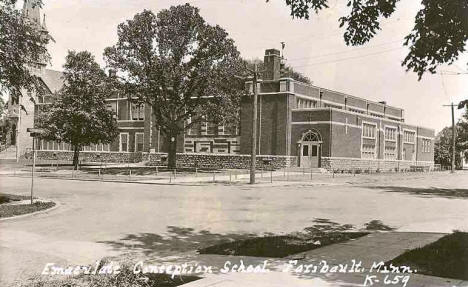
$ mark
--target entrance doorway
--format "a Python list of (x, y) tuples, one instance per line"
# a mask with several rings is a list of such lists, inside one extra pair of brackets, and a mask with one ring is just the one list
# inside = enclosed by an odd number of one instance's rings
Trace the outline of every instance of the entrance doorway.
[(312, 131), (307, 131), (309, 132), (304, 133), (301, 139), (298, 143), (300, 156), (300, 167), (307, 168), (316, 168), (320, 167), (321, 148), (322, 142), (320, 135), (316, 132)]

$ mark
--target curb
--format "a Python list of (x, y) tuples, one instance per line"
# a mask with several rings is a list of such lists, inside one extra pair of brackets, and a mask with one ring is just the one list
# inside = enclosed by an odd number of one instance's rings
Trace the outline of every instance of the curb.
[(46, 213), (53, 211), (57, 209), (63, 204), (59, 203), (61, 202), (44, 199), (40, 199), (43, 201), (49, 202), (53, 202), (56, 204), (52, 207), (47, 209), (41, 210), (35, 212), (24, 214), (8, 217), (4, 218), (0, 218), (0, 222), (2, 222), (10, 220), (20, 219), (31, 216), (38, 215)]

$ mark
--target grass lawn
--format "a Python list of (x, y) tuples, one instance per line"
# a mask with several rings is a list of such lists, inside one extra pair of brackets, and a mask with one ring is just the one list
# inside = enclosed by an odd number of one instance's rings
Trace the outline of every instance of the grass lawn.
[(40, 276), (31, 279), (27, 282), (22, 283), (19, 287), (91, 287), (156, 287), (176, 287), (202, 278), (201, 277), (195, 276), (176, 275), (173, 279), (171, 274), (162, 273), (138, 274), (134, 274), (132, 268), (128, 266), (122, 266), (121, 272), (118, 274), (106, 275), (89, 275), (67, 276), (59, 276), (59, 278)]
[(410, 266), (413, 270), (416, 269), (418, 273), (435, 276), (449, 278), (464, 280), (468, 280), (468, 232), (459, 232), (458, 231), (445, 236), (434, 242), (423, 247), (410, 250), (404, 253), (387, 263), (399, 266)]
[(217, 254), (224, 255), (247, 256), (281, 258), (290, 255), (318, 248), (332, 244), (338, 243), (357, 238), (367, 235), (369, 233), (363, 232), (328, 232), (326, 233), (321, 233), (316, 236), (296, 236), (292, 235), (278, 236), (268, 236), (236, 241), (215, 245), (198, 250), (200, 254)]
[(6, 194), (1, 193), (0, 196), (0, 218), (10, 217), (34, 212), (51, 208), (51, 207), (55, 206), (55, 202), (34, 202), (34, 204), (7, 204), (13, 202), (28, 199), (31, 197), (27, 196), (21, 196)]
[(9, 203), (9, 202), (18, 201), (29, 199), (31, 198), (28, 196), (13, 195), (9, 194), (0, 193), (0, 204)]

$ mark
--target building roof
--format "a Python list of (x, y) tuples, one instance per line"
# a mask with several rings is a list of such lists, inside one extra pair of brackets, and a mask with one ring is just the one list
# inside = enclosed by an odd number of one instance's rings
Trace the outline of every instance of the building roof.
[(64, 81), (63, 76), (63, 72), (48, 69), (44, 69), (43, 72), (40, 77), (46, 85), (51, 92), (54, 93), (58, 91), (63, 87)]

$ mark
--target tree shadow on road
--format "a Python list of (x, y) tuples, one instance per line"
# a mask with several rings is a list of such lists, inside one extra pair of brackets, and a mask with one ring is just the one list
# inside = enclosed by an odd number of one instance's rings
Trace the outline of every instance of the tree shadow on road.
[(230, 233), (226, 234), (212, 233), (206, 230), (196, 231), (192, 228), (172, 226), (167, 226), (167, 232), (163, 235), (152, 233), (147, 233), (129, 234), (119, 240), (113, 241), (102, 241), (98, 242), (112, 246), (115, 250), (124, 251), (140, 251), (146, 256), (150, 255), (167, 256), (177, 255), (184, 252), (192, 251), (220, 243), (251, 238), (258, 235), (251, 233)]
[(429, 188), (415, 188), (411, 187), (391, 186), (366, 186), (366, 188), (372, 189), (376, 189), (381, 190), (387, 192), (396, 192), (405, 193), (427, 197), (433, 197), (454, 198), (468, 198), (468, 189), (452, 189), (431, 187)]
[[(263, 234), (247, 233), (229, 233), (223, 234), (217, 233), (213, 233), (207, 230), (196, 231), (192, 228), (172, 226), (168, 226), (165, 234), (147, 233), (127, 234), (121, 239), (109, 241), (98, 241), (110, 246), (115, 250), (126, 253), (131, 252), (140, 252), (146, 256), (152, 255), (161, 257), (182, 255), (181, 253), (191, 252), (215, 245), (266, 236), (275, 236), (279, 234), (265, 232)], [(351, 231), (359, 231), (356, 227), (350, 224), (340, 224), (324, 218), (316, 218), (312, 220), (312, 224), (301, 231), (295, 232), (288, 234), (296, 237), (313, 238), (317, 236), (322, 236), (326, 233), (337, 233)], [(385, 228), (378, 228), (384, 225), (379, 221), (380, 225), (375, 228), (366, 230), (391, 230), (385, 226)]]

